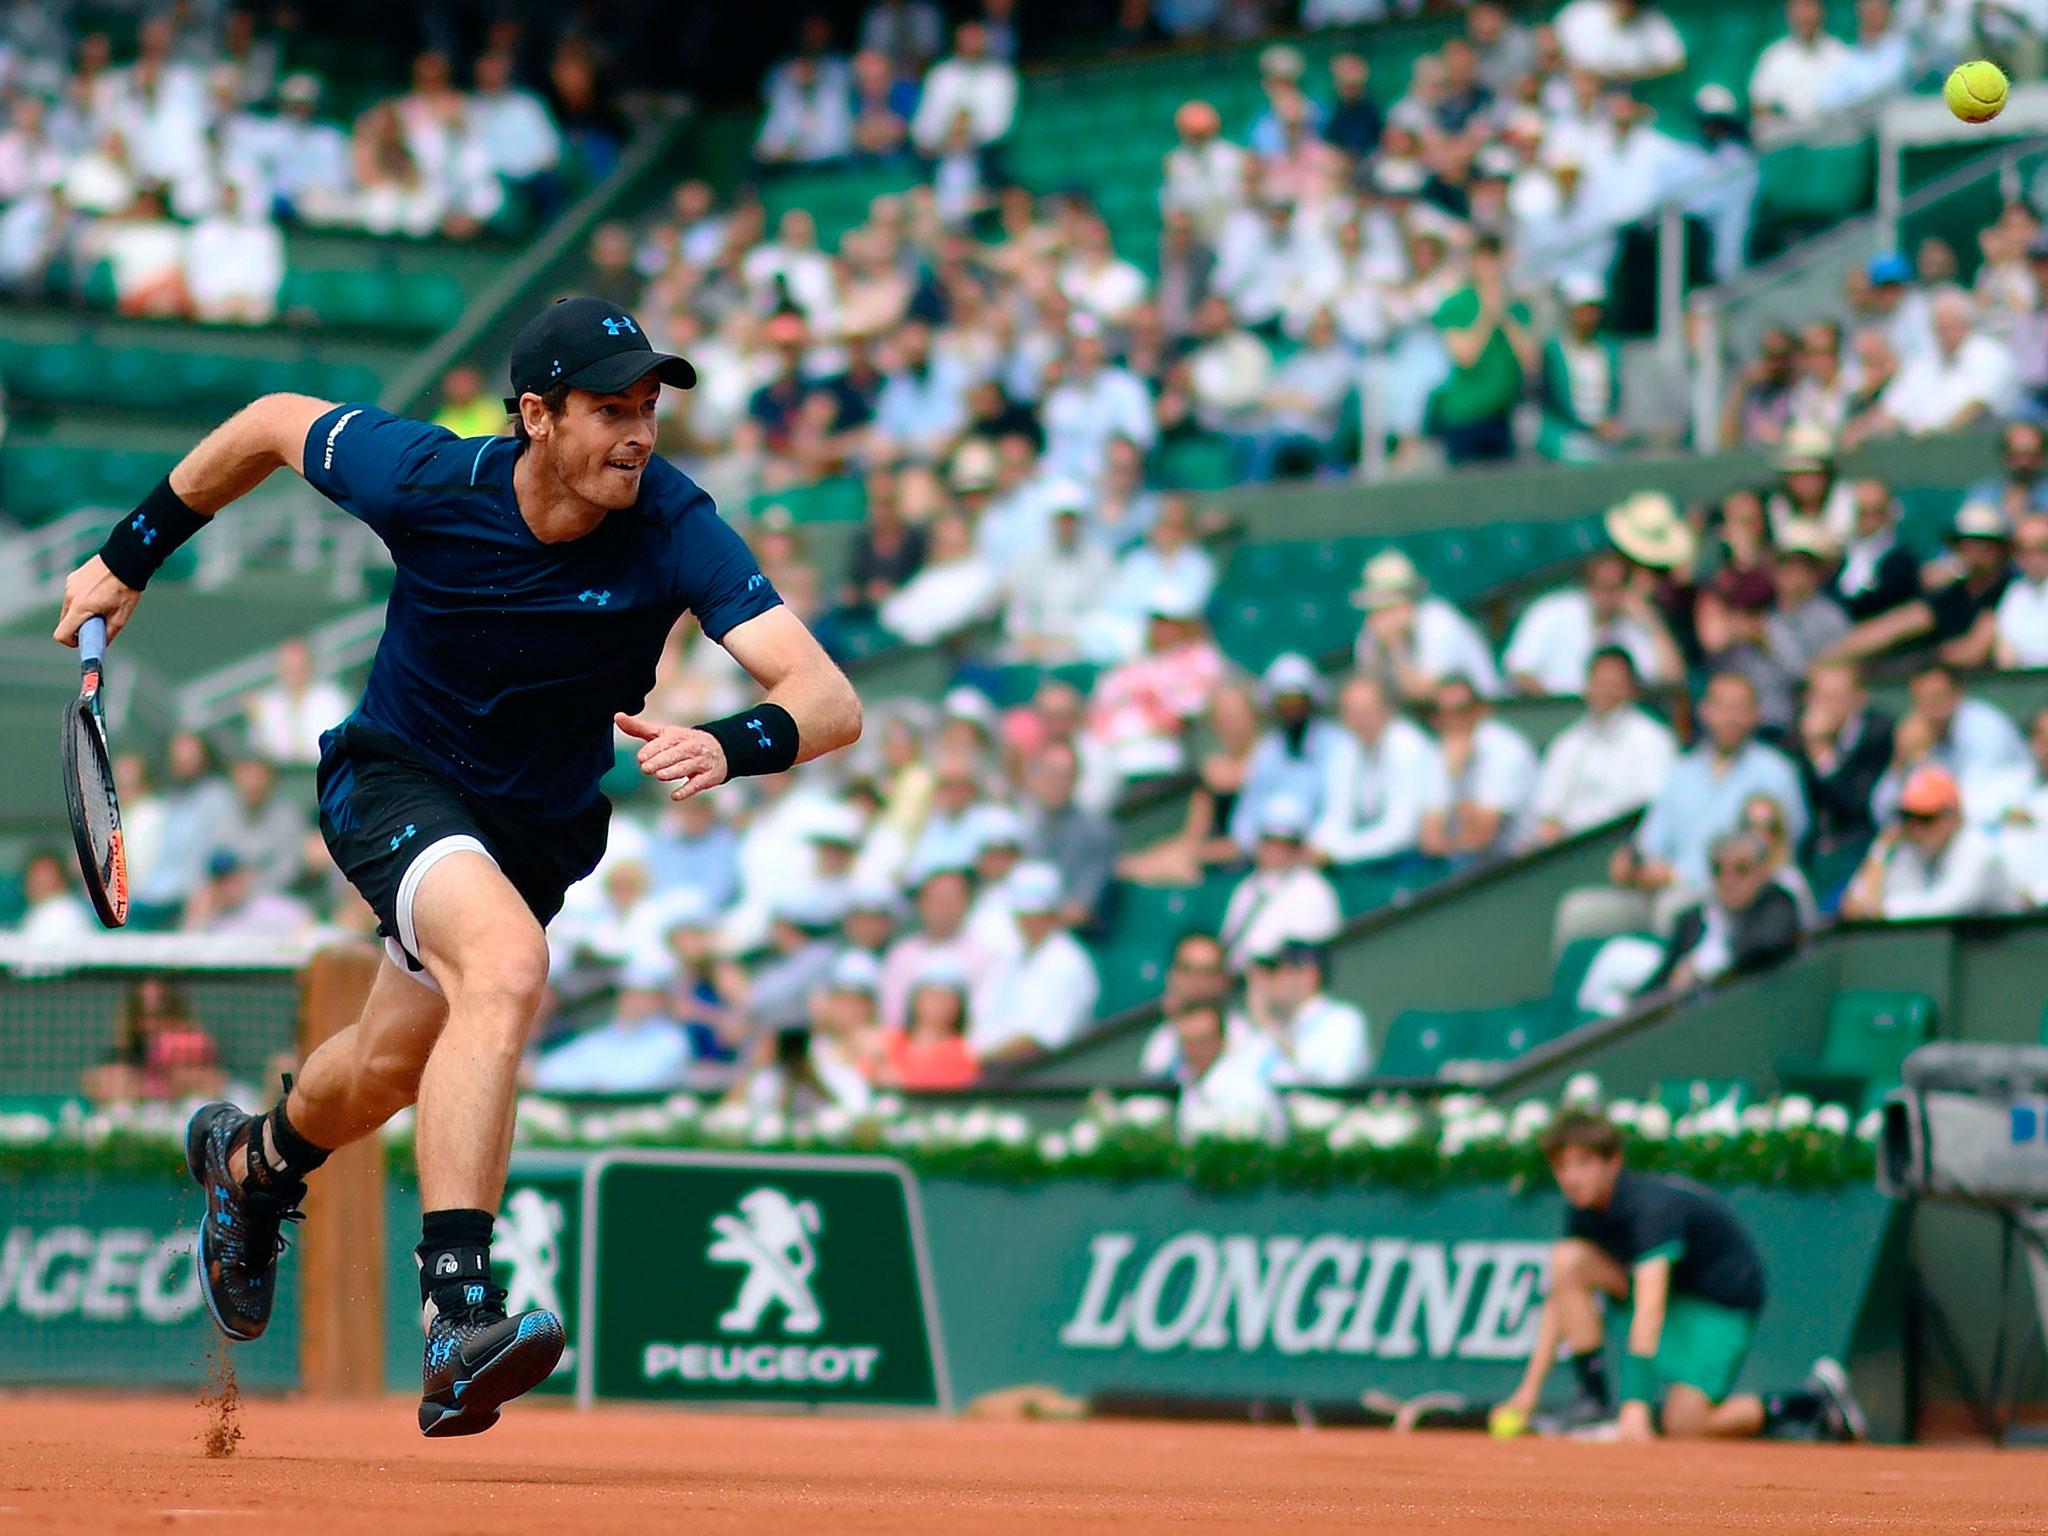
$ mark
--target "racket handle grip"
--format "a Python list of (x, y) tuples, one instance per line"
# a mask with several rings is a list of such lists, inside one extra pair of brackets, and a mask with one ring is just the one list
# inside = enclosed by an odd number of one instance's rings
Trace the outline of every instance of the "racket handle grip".
[(95, 615), (86, 619), (80, 626), (78, 637), (82, 665), (90, 667), (101, 662), (107, 643), (107, 629), (105, 617)]

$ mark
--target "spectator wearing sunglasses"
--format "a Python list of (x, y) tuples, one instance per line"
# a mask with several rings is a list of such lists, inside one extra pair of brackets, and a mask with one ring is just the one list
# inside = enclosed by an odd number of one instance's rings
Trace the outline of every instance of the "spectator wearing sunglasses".
[(1803, 926), (1797, 900), (1774, 876), (1771, 849), (1762, 835), (1740, 828), (1718, 836), (1711, 845), (1711, 887), (1705, 899), (1679, 915), (1660, 966), (1641, 990), (1645, 994), (1686, 992), (1726, 975), (1760, 970), (1789, 956), (1799, 944)]
[(1867, 919), (1950, 918), (2000, 913), (2013, 909), (2011, 889), (1996, 845), (1987, 833), (1964, 824), (1957, 778), (1945, 769), (1931, 766), (1918, 769), (1906, 780), (1894, 822), (1880, 835), (1847, 892), (1841, 909), (1845, 917)]

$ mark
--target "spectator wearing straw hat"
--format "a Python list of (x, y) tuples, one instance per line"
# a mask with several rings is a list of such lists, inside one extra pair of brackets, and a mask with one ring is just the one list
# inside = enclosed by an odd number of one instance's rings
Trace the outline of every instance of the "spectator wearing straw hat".
[(1321, 713), (1327, 701), (1327, 687), (1311, 662), (1299, 653), (1287, 652), (1274, 659), (1260, 679), (1260, 699), (1272, 723), (1254, 746), (1228, 822), (1231, 835), (1248, 856), (1256, 846), (1265, 808), (1271, 801), (1287, 798), (1306, 806), (1312, 823), (1320, 811), (1329, 764), (1342, 739), (1343, 731)]
[[(1853, 528), (1855, 513), (1854, 497), (1850, 482), (1836, 474), (1837, 458), (1834, 439), (1828, 430), (1799, 419), (1796, 414), (1781, 442), (1774, 462), (1781, 478), (1764, 503), (1769, 525), (1776, 532), (1795, 520), (1815, 524), (1836, 543), (1847, 538)], [(1809, 332), (1829, 329), (1824, 322), (1807, 328)]]
[(1686, 668), (1675, 640), (1651, 598), (1649, 580), (1638, 572), (1671, 565), (1690, 565), (1697, 542), (1667, 499), (1648, 493), (1660, 506), (1643, 515), (1619, 507), (1609, 514), (1607, 530), (1616, 547), (1588, 558), (1578, 583), (1541, 596), (1526, 609), (1512, 630), (1503, 663), (1517, 692), (1542, 696), (1574, 696), (1582, 689), (1593, 654), (1600, 649), (1618, 647), (1628, 654), (1642, 683), (1658, 686), (1680, 681)]
[(1569, 463), (1596, 462), (1609, 456), (1627, 437), (1619, 415), (1621, 396), (1621, 359), (1618, 343), (1603, 330), (1607, 294), (1604, 280), (1590, 273), (1573, 273), (1559, 281), (1559, 296), (1565, 308), (1564, 325), (1544, 344), (1541, 374), (1542, 427), (1537, 446), (1546, 457)]
[(985, 985), (977, 999), (967, 1043), (985, 1065), (1015, 1064), (1066, 1045), (1079, 1036), (1092, 1020), (1101, 985), (1093, 961), (1067, 928), (1063, 918), (1064, 890), (1058, 870), (1045, 862), (1020, 864), (1012, 873), (1005, 887), (1022, 945), (1010, 963)]
[(1918, 768), (1905, 782), (1894, 821), (1878, 838), (1843, 899), (1843, 915), (1863, 919), (1950, 918), (1994, 914), (2012, 910), (2013, 896), (1996, 844), (1988, 834), (1965, 823), (1957, 778), (1942, 767)]
[(1447, 601), (1429, 594), (1427, 585), (1411, 559), (1397, 547), (1378, 552), (1367, 561), (1350, 602), (1366, 616), (1353, 649), (1357, 670), (1381, 679), (1404, 701), (1428, 700), (1440, 682), (1450, 677), (1465, 677), (1483, 697), (1500, 693), (1500, 680), (1489, 646), (1472, 621)]

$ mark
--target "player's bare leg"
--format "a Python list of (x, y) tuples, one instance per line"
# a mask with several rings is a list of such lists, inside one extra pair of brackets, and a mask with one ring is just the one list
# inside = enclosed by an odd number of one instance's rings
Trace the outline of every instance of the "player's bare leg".
[(566, 1338), (559, 1317), (542, 1310), (507, 1319), (503, 1291), (491, 1281), (489, 1247), (509, 1161), (520, 1060), (546, 987), (547, 949), (540, 925), (495, 863), (480, 852), (454, 852), (434, 865), (421, 881), (411, 909), (418, 956), (447, 998), (447, 1017), (420, 1077), (416, 1137), (424, 1236), (418, 1248), (427, 1336), (420, 1421), (423, 1432), (434, 1437), (473, 1434), (495, 1423), (500, 1405), (545, 1380), (559, 1359)]
[(1628, 1295), (1628, 1277), (1619, 1264), (1591, 1243), (1568, 1238), (1554, 1245), (1551, 1253), (1546, 1326), (1568, 1351), (1578, 1391), (1573, 1401), (1557, 1413), (1544, 1415), (1544, 1426), (1554, 1431), (1576, 1429), (1611, 1418), (1613, 1410), (1604, 1361), (1605, 1324), (1602, 1313), (1603, 1299), (1622, 1300)]
[[(309, 1143), (332, 1152), (377, 1130), (417, 1098), (421, 1076), (447, 1017), (447, 1003), (439, 993), (409, 977), (386, 957), (380, 964), (358, 1021), (321, 1043), (300, 1067), (287, 1100), (288, 1120)], [(237, 1179), (246, 1175), (247, 1146), (238, 1146), (229, 1160)]]

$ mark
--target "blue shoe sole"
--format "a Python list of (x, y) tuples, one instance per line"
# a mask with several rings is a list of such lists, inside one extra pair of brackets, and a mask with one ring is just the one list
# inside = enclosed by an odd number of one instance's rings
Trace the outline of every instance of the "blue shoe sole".
[(559, 1318), (545, 1311), (526, 1314), (514, 1339), (472, 1376), (457, 1384), (458, 1404), (450, 1406), (424, 1400), (419, 1406), (419, 1421), (422, 1434), (430, 1438), (449, 1438), (480, 1433), (496, 1424), (501, 1406), (539, 1385), (553, 1373), (567, 1341)]

